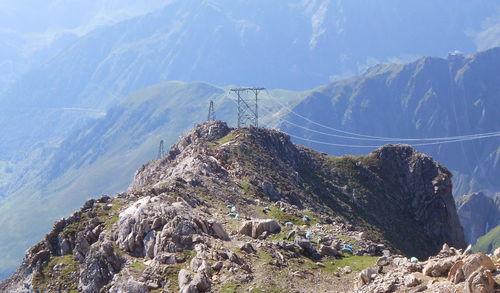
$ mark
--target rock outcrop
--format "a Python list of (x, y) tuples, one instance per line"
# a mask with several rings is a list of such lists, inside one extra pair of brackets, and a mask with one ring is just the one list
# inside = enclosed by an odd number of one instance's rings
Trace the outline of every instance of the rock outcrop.
[[(426, 257), (438, 251), (444, 241), (460, 247), (465, 244), (451, 194), (451, 176), (447, 170), (430, 158), (405, 145), (387, 145), (366, 156), (331, 157), (293, 144), (288, 136), (277, 131), (257, 128), (232, 129), (218, 120), (199, 125), (180, 140), (164, 158), (147, 163), (138, 170), (129, 189), (113, 198), (106, 196), (86, 202), (81, 210), (55, 223), (53, 229), (42, 241), (27, 252), (24, 262), (16, 273), (0, 286), (2, 292), (60, 291), (103, 292), (216, 292), (231, 286), (247, 290), (273, 291), (275, 282), (287, 274), (289, 281), (281, 285), (284, 291), (316, 292), (319, 287), (330, 292), (352, 291), (357, 270), (364, 269), (375, 262), (381, 266), (387, 266), (391, 252)], [(450, 270), (457, 271), (456, 280), (464, 279), (473, 289), (491, 279), (486, 271), (474, 275), (464, 261), (463, 267), (451, 262), (427, 269), (431, 275), (443, 276)], [(371, 285), (379, 270), (365, 270), (361, 278), (361, 286)], [(421, 281), (419, 275), (404, 281), (407, 286), (418, 287)], [(408, 270), (423, 270), (422, 265), (407, 263)], [(337, 260), (344, 258), (344, 266), (336, 267)], [(332, 278), (339, 278), (339, 283), (332, 282)], [(486, 270), (491, 268), (478, 261)]]
[(379, 267), (378, 274), (371, 268), (366, 269), (358, 275), (358, 287), (356, 292), (360, 293), (369, 292), (378, 292), (382, 293), (393, 292), (457, 292), (480, 293), (489, 293), (500, 292), (500, 286), (497, 282), (500, 278), (500, 264), (499, 260), (496, 256), (480, 253), (469, 255), (467, 252), (444, 245), (439, 254), (423, 262), (412, 262), (406, 258), (399, 256), (394, 256), (390, 257), (390, 262), (383, 267)]
[(447, 169), (436, 162), (429, 156), (419, 153), (409, 146), (386, 146), (373, 153), (380, 161), (380, 176), (385, 184), (396, 186), (391, 196), (401, 204), (401, 208), (406, 210), (420, 225), (423, 231), (424, 235), (428, 236), (427, 241), (432, 242), (434, 247), (433, 254), (438, 251), (443, 242), (464, 249), (466, 245), (462, 228), (457, 214), (452, 192), (451, 174)]

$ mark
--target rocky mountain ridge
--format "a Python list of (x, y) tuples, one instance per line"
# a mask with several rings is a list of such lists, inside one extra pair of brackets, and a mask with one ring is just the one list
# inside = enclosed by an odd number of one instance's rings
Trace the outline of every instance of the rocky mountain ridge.
[(403, 145), (391, 145), (383, 147), (366, 156), (331, 157), (291, 143), (289, 137), (281, 132), (256, 128), (232, 129), (221, 121), (203, 123), (179, 140), (165, 157), (148, 163), (139, 169), (129, 189), (113, 199), (103, 195), (100, 199), (87, 201), (81, 210), (55, 223), (53, 229), (43, 240), (28, 251), (22, 265), (11, 278), (0, 285), (1, 292), (58, 291), (103, 292), (219, 292), (239, 292), (247, 289), (253, 292), (316, 292), (309, 284), (315, 282), (333, 292), (351, 291), (355, 282), (354, 273), (374, 264), (376, 256), (398, 253), (425, 258), (437, 252), (444, 242), (463, 248), (465, 243), (451, 193), (451, 177), (448, 171), (429, 157)]
[[(500, 87), (500, 47), (466, 56), (459, 54), (450, 54), (447, 58), (423, 57), (411, 63), (379, 65), (372, 67), (360, 76), (333, 83), (318, 89), (300, 102), (284, 119), (293, 123), (282, 122), (282, 130), (295, 136), (325, 142), (321, 144), (308, 141), (296, 140), (307, 146), (334, 155), (347, 154), (363, 154), (366, 150), (358, 146), (371, 146), (385, 143), (377, 140), (350, 139), (329, 136), (324, 134), (342, 134), (330, 129), (335, 129), (377, 137), (393, 137), (395, 142), (404, 142), (404, 139), (435, 138), (482, 133), (497, 132), (500, 128), (499, 113), (500, 105), (499, 93)], [(484, 191), (492, 195), (500, 190), (498, 175), (500, 171), (500, 152), (498, 136), (477, 140), (466, 140), (447, 143), (436, 144), (437, 140), (407, 141), (417, 149), (434, 157), (454, 174), (454, 194), (456, 198), (472, 192)], [(344, 147), (327, 143), (354, 145), (359, 147)], [(331, 128), (320, 127), (316, 122)], [(419, 144), (434, 143), (429, 145)]]

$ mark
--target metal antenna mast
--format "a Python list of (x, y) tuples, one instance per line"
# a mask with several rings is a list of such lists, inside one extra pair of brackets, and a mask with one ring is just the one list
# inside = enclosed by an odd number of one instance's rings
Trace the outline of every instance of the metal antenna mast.
[[(237, 97), (238, 109), (238, 127), (240, 128), (248, 125), (252, 125), (258, 128), (258, 95), (260, 91), (265, 90), (265, 88), (234, 88), (229, 90), (235, 93)], [(248, 92), (252, 92), (254, 96), (248, 97), (247, 95)]]
[(159, 159), (165, 156), (164, 141), (165, 140), (161, 140), (160, 143), (158, 153), (158, 159)]
[(214, 121), (215, 119), (215, 114), (214, 103), (211, 99), (208, 112), (208, 116), (207, 121)]

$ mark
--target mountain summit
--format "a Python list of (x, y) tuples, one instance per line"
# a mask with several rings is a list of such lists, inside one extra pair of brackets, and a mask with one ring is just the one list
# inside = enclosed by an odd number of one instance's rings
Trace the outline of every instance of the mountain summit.
[[(349, 272), (359, 271), (375, 263), (375, 256), (397, 254), (426, 258), (438, 252), (444, 242), (460, 249), (466, 245), (452, 196), (451, 173), (430, 157), (404, 145), (386, 145), (365, 156), (332, 157), (291, 143), (289, 136), (278, 131), (252, 127), (234, 129), (219, 121), (211, 121), (196, 127), (174, 145), (165, 157), (150, 162), (139, 168), (129, 189), (113, 198), (104, 195), (100, 199), (87, 201), (81, 210), (55, 223), (52, 230), (40, 243), (29, 249), (21, 266), (12, 277), (0, 285), (1, 292), (77, 290), (81, 292), (200, 292), (244, 289), (252, 287), (255, 292), (276, 292), (296, 290), (306, 292), (317, 291), (309, 285), (320, 278), (318, 285), (330, 291), (350, 291), (355, 283)], [(332, 272), (342, 270), (338, 285), (331, 282)], [(281, 281), (293, 272), (299, 277)]]

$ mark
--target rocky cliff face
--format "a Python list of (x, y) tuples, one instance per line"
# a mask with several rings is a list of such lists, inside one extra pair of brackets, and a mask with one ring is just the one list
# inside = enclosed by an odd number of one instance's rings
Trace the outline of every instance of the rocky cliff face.
[(478, 238), (488, 233), (492, 229), (500, 224), (500, 195), (496, 195), (494, 198), (488, 196), (481, 192), (477, 192), (461, 197), (457, 202), (457, 208), (459, 217), (463, 227), (466, 240), (471, 244), (475, 244)]
[(277, 131), (256, 128), (232, 129), (222, 122), (214, 121), (198, 126), (180, 140), (164, 158), (150, 162), (139, 169), (129, 189), (114, 198), (104, 196), (97, 200), (89, 200), (80, 211), (56, 223), (44, 240), (29, 250), (21, 266), (14, 275), (0, 286), (2, 292), (58, 291), (105, 292), (207, 292), (252, 290), (256, 292), (316, 292), (319, 287), (332, 292), (352, 291), (355, 280), (353, 273), (373, 264), (377, 255), (399, 253), (425, 258), (437, 252), (444, 242), (463, 248), (465, 242), (452, 197), (450, 172), (430, 158), (405, 145), (387, 145), (365, 156), (332, 157), (292, 144), (288, 136)]

